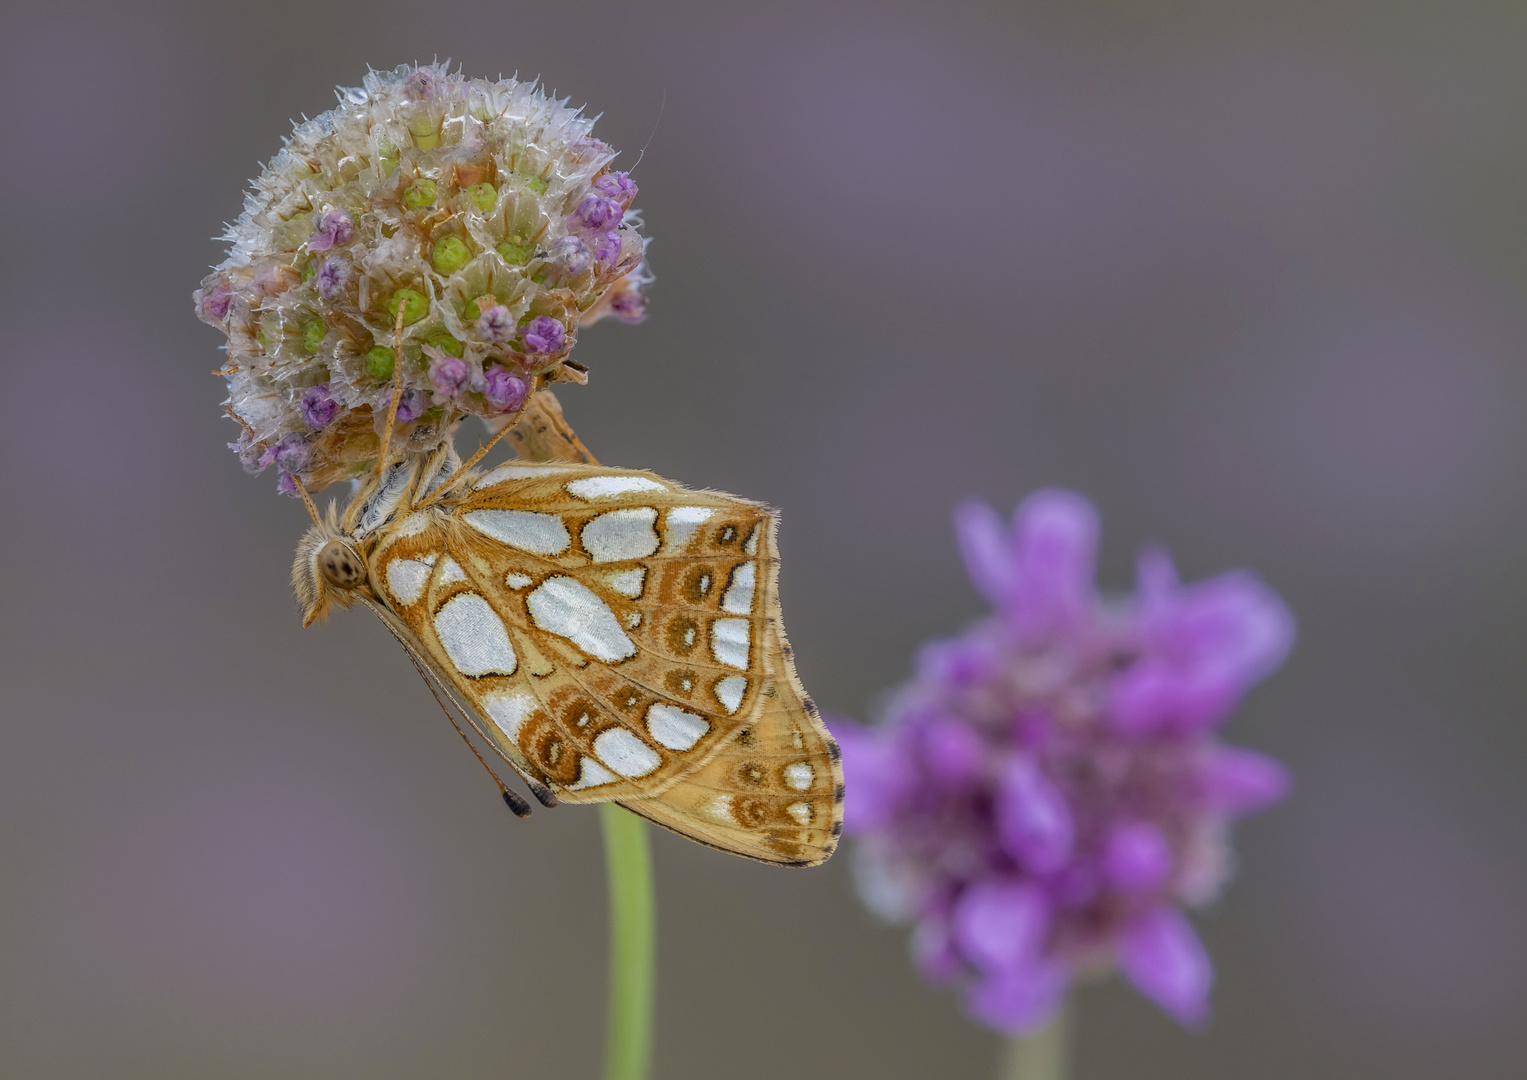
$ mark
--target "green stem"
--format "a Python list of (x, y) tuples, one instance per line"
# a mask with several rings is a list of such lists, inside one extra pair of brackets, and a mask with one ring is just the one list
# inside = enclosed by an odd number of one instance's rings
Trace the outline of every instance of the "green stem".
[(646, 1080), (650, 1071), (655, 991), (655, 903), (650, 848), (645, 821), (611, 802), (599, 805), (606, 855), (610, 910), (610, 965), (605, 1080)]
[(1046, 1026), (1030, 1036), (1008, 1040), (1004, 1046), (1004, 1057), (1001, 1075), (1002, 1080), (1064, 1080), (1068, 1073), (1070, 1032), (1069, 1006), (1063, 1003)]

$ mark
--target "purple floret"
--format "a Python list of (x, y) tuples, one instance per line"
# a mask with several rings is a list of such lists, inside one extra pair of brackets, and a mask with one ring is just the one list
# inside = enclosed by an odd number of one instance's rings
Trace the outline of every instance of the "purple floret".
[(620, 260), (622, 244), (620, 233), (616, 231), (609, 231), (595, 239), (594, 254), (595, 261), (602, 266), (607, 267), (614, 266)]
[(570, 224), (577, 228), (594, 231), (604, 231), (619, 225), (623, 216), (623, 209), (618, 201), (599, 195), (589, 195), (582, 200), (570, 220)]
[(526, 381), (501, 366), (494, 366), (485, 372), (483, 394), (495, 413), (515, 412), (522, 406), (527, 396), (528, 388)]
[(481, 314), (476, 323), (477, 332), (483, 340), (495, 343), (503, 343), (511, 340), (516, 332), (516, 323), (509, 308), (503, 305), (493, 305)]
[(562, 238), (553, 248), (552, 257), (561, 268), (567, 278), (575, 278), (588, 269), (591, 264), (592, 256), (587, 244), (577, 236), (568, 235)]
[(467, 385), (470, 374), (468, 366), (463, 360), (446, 355), (435, 360), (430, 367), (429, 374), (431, 382), (441, 397), (452, 398), (459, 397)]
[(320, 296), (327, 301), (333, 301), (339, 298), (350, 274), (345, 260), (339, 257), (330, 257), (324, 261), (317, 274), (317, 286)]
[(309, 237), (307, 242), (309, 250), (317, 252), (326, 251), (351, 243), (355, 236), (355, 228), (349, 215), (345, 211), (335, 210), (323, 215), (314, 231)]
[(303, 393), (300, 400), (300, 409), (305, 422), (314, 429), (321, 429), (333, 422), (339, 410), (339, 403), (330, 396), (328, 383), (321, 383), (307, 388)]
[(202, 321), (210, 323), (219, 323), (227, 317), (232, 305), (233, 293), (230, 285), (226, 281), (220, 280), (210, 289), (198, 294), (197, 300), (198, 314)]
[[(415, 388), (410, 387), (402, 390), (400, 396), (396, 419), (398, 423), (408, 423), (418, 418), (429, 407), (429, 399), (423, 392)], [(383, 405), (384, 410), (390, 402), (390, 398)]]
[(645, 294), (639, 285), (626, 287), (618, 283), (616, 287), (620, 290), (611, 300), (610, 307), (616, 318), (629, 324), (639, 324), (647, 317), (647, 300)]
[(625, 172), (607, 172), (594, 181), (593, 188), (596, 193), (624, 205), (629, 205), (636, 195), (638, 190), (637, 186)]
[(548, 316), (538, 316), (530, 321), (525, 328), (523, 336), (524, 347), (527, 353), (543, 355), (553, 353), (562, 348), (566, 338), (566, 328), (558, 321)]

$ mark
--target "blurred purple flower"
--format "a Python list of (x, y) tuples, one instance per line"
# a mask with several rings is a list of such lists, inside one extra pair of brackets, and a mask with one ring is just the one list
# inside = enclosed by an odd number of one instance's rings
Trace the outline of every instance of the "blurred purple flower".
[(963, 980), (969, 1013), (993, 1028), (1012, 1034), (1032, 1033), (1049, 1018), (1077, 974), (1112, 962), (1155, 1003), (1188, 1026), (1206, 1021), (1213, 965), (1180, 907), (1212, 899), (1230, 872), (1224, 837), (1230, 819), (1266, 807), (1286, 795), (1289, 775), (1271, 758), (1218, 743), (1214, 733), (1249, 687), (1279, 666), (1295, 636), (1292, 618), (1280, 600), (1252, 576), (1239, 572), (1183, 587), (1164, 554), (1150, 550), (1140, 559), (1136, 596), (1126, 605), (1103, 603), (1093, 582), (1099, 520), (1090, 502), (1070, 492), (1042, 491), (1023, 501), (1009, 525), (983, 504), (967, 503), (956, 512), (957, 533), (970, 577), (996, 611), (957, 639), (929, 643), (879, 730), (836, 719), (831, 724), (842, 746), (847, 792), (845, 831), (859, 839), (858, 878), (866, 903), (882, 914), (915, 920), (914, 953), (924, 975), (936, 981)]
[(629, 324), (638, 324), (645, 320), (647, 312), (647, 299), (640, 282), (635, 280), (636, 274), (632, 273), (617, 284), (610, 302), (610, 309), (619, 320)]
[(294, 432), (286, 435), (279, 441), (266, 448), (257, 461), (258, 468), (263, 469), (274, 463), (283, 472), (299, 472), (306, 463), (308, 448), (305, 438), (300, 434)]

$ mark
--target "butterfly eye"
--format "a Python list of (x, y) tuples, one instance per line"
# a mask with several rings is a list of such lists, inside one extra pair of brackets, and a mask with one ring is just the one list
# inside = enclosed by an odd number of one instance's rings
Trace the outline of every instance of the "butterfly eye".
[(364, 562), (344, 541), (334, 539), (325, 544), (318, 554), (317, 563), (321, 574), (328, 583), (340, 589), (351, 590), (358, 588), (365, 582), (367, 576)]

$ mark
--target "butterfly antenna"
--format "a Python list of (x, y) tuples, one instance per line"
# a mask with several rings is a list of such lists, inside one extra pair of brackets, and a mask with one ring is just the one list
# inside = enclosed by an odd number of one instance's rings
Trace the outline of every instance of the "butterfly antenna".
[(381, 441), (381, 446), (376, 462), (373, 479), (380, 480), (390, 455), (392, 437), (401, 400), (403, 353), (401, 336), (406, 305), (400, 304), (394, 328), (394, 370), (388, 410)]
[(549, 809), (559, 805), (556, 795), (542, 782), (529, 775), (517, 764), (496, 748), (488, 737), (472, 718), (471, 714), (450, 691), (449, 687), (434, 678), (394, 622), (392, 617), (377, 603), (365, 599), (366, 604), (400, 644), (453, 725), (499, 786), (507, 804), (520, 816), (528, 816), (529, 808), (525, 801), (506, 787), (456, 723), (455, 717), (442, 701), (440, 691), (445, 689), (445, 695), (457, 708), (473, 729), (521, 779), (540, 803)]
[(299, 477), (295, 474), (290, 474), (294, 484), (304, 503), (315, 526), (323, 527), (323, 522), (313, 501)]
[(509, 789), (459, 725), (454, 715), (441, 697), (434, 685), (410, 650), (404, 650), (425, 682), (433, 696), (454, 729), (497, 785), (504, 801), (517, 817), (524, 818), (530, 815), (531, 807), (523, 797)]

